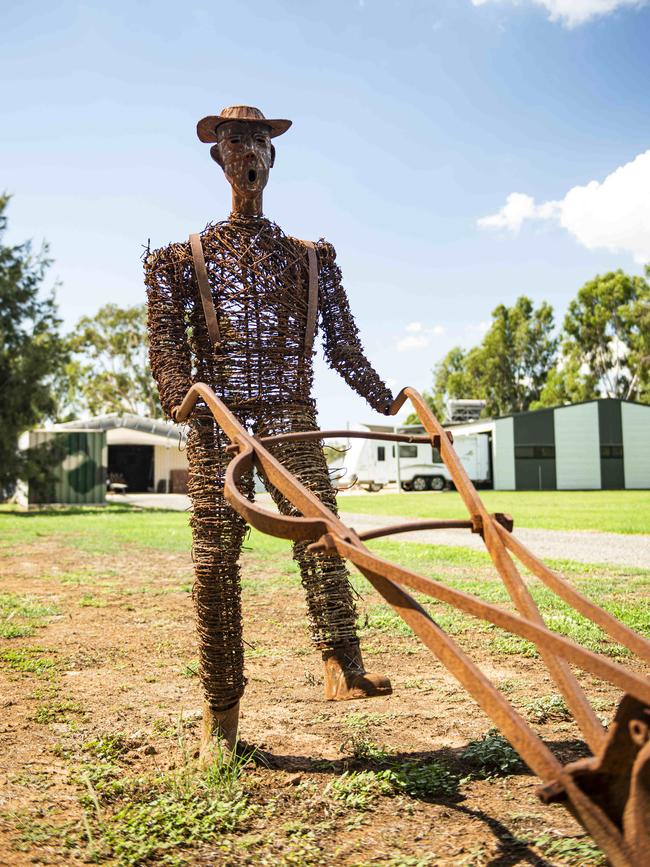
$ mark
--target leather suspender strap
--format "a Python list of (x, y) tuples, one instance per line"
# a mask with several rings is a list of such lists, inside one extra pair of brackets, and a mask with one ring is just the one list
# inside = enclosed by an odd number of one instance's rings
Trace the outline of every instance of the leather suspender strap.
[(200, 234), (190, 234), (189, 239), (192, 253), (194, 268), (199, 289), (208, 332), (212, 344), (216, 348), (221, 343), (220, 331), (209, 283)]
[[(221, 342), (220, 330), (209, 284), (201, 240), (199, 234), (191, 234), (189, 237), (195, 273), (199, 289), (208, 332), (213, 346), (217, 347)], [(307, 251), (309, 276), (308, 285), (308, 304), (304, 346), (305, 354), (312, 352), (316, 329), (318, 308), (318, 266), (315, 245), (312, 241), (301, 241)]]
[(304, 348), (306, 354), (310, 354), (312, 350), (316, 331), (318, 304), (318, 266), (314, 241), (302, 241), (307, 250), (309, 275), (307, 321), (306, 327)]

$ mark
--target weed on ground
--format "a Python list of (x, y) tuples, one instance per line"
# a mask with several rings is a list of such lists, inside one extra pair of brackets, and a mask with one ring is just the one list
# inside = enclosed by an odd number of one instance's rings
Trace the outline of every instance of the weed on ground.
[(6, 639), (27, 637), (33, 635), (37, 628), (45, 626), (50, 618), (60, 613), (58, 607), (50, 602), (44, 603), (33, 597), (14, 593), (0, 593), (0, 638)]
[(461, 753), (461, 760), (467, 762), (473, 775), (484, 778), (496, 776), (507, 776), (521, 771), (523, 766), (520, 757), (507, 740), (495, 729), (491, 729), (480, 738), (470, 743)]

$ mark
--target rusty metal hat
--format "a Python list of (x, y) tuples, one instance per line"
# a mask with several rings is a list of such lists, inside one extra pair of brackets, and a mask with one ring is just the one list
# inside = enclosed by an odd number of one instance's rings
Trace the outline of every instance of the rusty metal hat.
[(206, 116), (197, 122), (197, 134), (200, 140), (207, 143), (218, 141), (216, 133), (217, 127), (224, 123), (233, 121), (262, 123), (270, 128), (271, 137), (279, 136), (288, 130), (293, 121), (282, 119), (267, 119), (259, 109), (251, 106), (232, 106), (223, 109), (218, 116)]

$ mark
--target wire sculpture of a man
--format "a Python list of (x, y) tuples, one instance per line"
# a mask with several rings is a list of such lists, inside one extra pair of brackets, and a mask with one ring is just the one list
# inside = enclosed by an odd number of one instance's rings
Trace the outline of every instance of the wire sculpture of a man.
[[(314, 334), (320, 323), (327, 362), (378, 412), (387, 412), (393, 395), (366, 359), (331, 245), (323, 240), (311, 244), (288, 236), (262, 213), (262, 197), (276, 153), (271, 140), (291, 127), (289, 120), (270, 120), (254, 107), (234, 106), (199, 121), (197, 131), (200, 141), (214, 143), (210, 151), (232, 187), (232, 213), (227, 220), (208, 225), (201, 234), (149, 253), (145, 263), (151, 365), (165, 413), (171, 418), (193, 382), (206, 382), (256, 436), (317, 429), (315, 403), (312, 395)], [(223, 498), (228, 441), (205, 406), (198, 405), (191, 419), (188, 440), (188, 491), (194, 504), (191, 520), (195, 577), (194, 593), (199, 637), (200, 673), (204, 694), (202, 753), (208, 755), (216, 737), (231, 749), (236, 741), (240, 701), (245, 687), (239, 558), (247, 525)], [(306, 595), (312, 639), (324, 658), (326, 699), (343, 700), (390, 694), (389, 678), (365, 672), (356, 629), (356, 613), (347, 570), (339, 556), (311, 554), (301, 542), (293, 546)], [(272, 453), (334, 512), (336, 501), (323, 450), (318, 442), (276, 444)], [(282, 513), (295, 513), (280, 493), (267, 483), (268, 490)], [(253, 497), (253, 479), (249, 479), (247, 494)]]

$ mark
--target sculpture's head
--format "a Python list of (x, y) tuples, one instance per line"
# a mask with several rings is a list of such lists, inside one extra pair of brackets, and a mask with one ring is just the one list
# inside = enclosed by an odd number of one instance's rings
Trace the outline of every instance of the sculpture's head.
[(270, 131), (269, 127), (260, 123), (245, 123), (233, 121), (219, 125), (217, 129), (217, 144), (211, 148), (211, 156), (221, 167), (229, 183), (240, 195), (260, 193), (267, 184), (270, 171), (275, 161), (275, 149), (271, 141)]
[(275, 159), (275, 149), (270, 139), (285, 132), (292, 125), (289, 120), (266, 119), (259, 109), (247, 106), (233, 106), (223, 110), (219, 115), (204, 117), (197, 125), (197, 133), (200, 140), (206, 142), (215, 142), (210, 152), (213, 159), (221, 166), (238, 202), (255, 199), (260, 196), (268, 181), (269, 173)]

